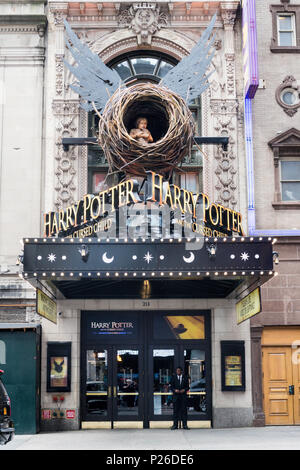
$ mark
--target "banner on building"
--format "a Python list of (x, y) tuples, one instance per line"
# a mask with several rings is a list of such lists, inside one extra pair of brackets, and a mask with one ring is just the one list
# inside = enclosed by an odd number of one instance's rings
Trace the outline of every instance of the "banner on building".
[(57, 323), (57, 309), (56, 302), (52, 300), (52, 299), (39, 289), (37, 289), (37, 313), (47, 319), (53, 322), (53, 323)]
[(244, 321), (261, 312), (261, 303), (260, 288), (258, 287), (244, 298), (236, 304), (237, 320), (238, 325), (239, 324)]

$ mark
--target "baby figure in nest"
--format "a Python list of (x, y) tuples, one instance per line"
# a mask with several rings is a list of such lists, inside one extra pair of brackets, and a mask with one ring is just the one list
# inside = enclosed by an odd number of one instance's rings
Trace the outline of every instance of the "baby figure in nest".
[(130, 136), (134, 139), (138, 141), (141, 145), (145, 145), (154, 141), (150, 132), (147, 128), (148, 123), (147, 118), (143, 117), (139, 117), (136, 121), (135, 126), (136, 128), (130, 130)]

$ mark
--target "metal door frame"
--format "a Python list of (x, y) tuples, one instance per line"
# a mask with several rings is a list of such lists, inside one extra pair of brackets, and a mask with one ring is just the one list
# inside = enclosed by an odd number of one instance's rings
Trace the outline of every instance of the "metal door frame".
[(212, 380), (211, 357), (211, 351), (210, 344), (205, 344), (197, 342), (191, 343), (187, 342), (183, 344), (171, 344), (167, 345), (159, 344), (152, 344), (147, 347), (148, 357), (148, 382), (147, 393), (145, 394), (146, 400), (149, 404), (148, 415), (148, 421), (173, 421), (173, 415), (160, 416), (154, 414), (153, 395), (153, 352), (154, 349), (174, 349), (174, 369), (178, 366), (182, 367), (184, 371), (184, 349), (197, 349), (205, 351), (206, 389), (207, 412), (201, 416), (194, 414), (188, 415), (188, 421), (212, 421)]
[[(143, 345), (133, 344), (126, 344), (122, 343), (120, 344), (112, 345), (112, 403), (112, 427), (116, 427), (116, 424), (122, 422), (143, 422), (144, 414), (144, 389), (145, 391), (144, 382), (144, 347)], [(117, 350), (137, 350), (138, 352), (139, 383), (138, 392), (138, 412), (137, 416), (118, 416), (118, 405), (117, 401), (118, 397), (117, 386), (118, 388), (117, 365)]]
[[(211, 310), (176, 310), (172, 309), (168, 310), (161, 310), (148, 312), (140, 311), (133, 311), (140, 316), (140, 321), (138, 341), (134, 339), (132, 345), (129, 340), (114, 344), (112, 341), (107, 343), (92, 344), (84, 337), (82, 325), (83, 325), (82, 318), (85, 311), (81, 311), (81, 341), (80, 368), (81, 372), (80, 385), (80, 415), (81, 423), (87, 421), (109, 423), (113, 428), (113, 422), (133, 423), (138, 420), (134, 417), (125, 417), (121, 419), (115, 419), (116, 414), (115, 412), (116, 406), (113, 395), (113, 387), (116, 386), (116, 363), (114, 366), (115, 373), (108, 371), (108, 383), (111, 387), (111, 392), (108, 398), (108, 415), (106, 419), (97, 416), (87, 415), (86, 410), (85, 396), (86, 364), (86, 351), (89, 349), (108, 349), (108, 362), (112, 363), (113, 359), (113, 355), (118, 349), (139, 350), (139, 366), (140, 370), (139, 385), (139, 408), (138, 421), (143, 423), (143, 428), (148, 428), (150, 421), (170, 421), (168, 416), (164, 419), (159, 419), (154, 416), (153, 403), (153, 365), (152, 361), (153, 349), (174, 349), (175, 353), (175, 368), (179, 365), (183, 366), (184, 359), (183, 354), (183, 350), (188, 348), (195, 349), (201, 349), (205, 351), (206, 369), (207, 376), (206, 387), (206, 397), (208, 410), (204, 417), (196, 416), (189, 417), (189, 421), (212, 421), (212, 375), (211, 352)], [(169, 314), (174, 315), (203, 315), (205, 318), (205, 339), (197, 340), (182, 340), (175, 339), (167, 340), (158, 340), (153, 338), (153, 319), (156, 314), (163, 315)], [(116, 313), (115, 311), (109, 311), (108, 315)]]
[[(143, 410), (145, 389), (144, 384), (144, 355), (143, 346), (135, 344), (133, 345), (123, 344), (125, 343), (113, 345), (106, 343), (93, 347), (86, 344), (82, 349), (81, 354), (81, 390), (80, 394), (81, 402), (81, 421), (85, 422), (96, 421), (109, 423), (110, 421), (112, 428), (114, 422), (125, 421), (143, 421), (144, 414)], [(118, 350), (138, 350), (139, 380), (139, 393), (138, 416), (134, 417), (129, 416), (119, 417), (117, 411), (116, 395), (115, 395), (117, 387), (117, 363), (116, 359)], [(107, 350), (107, 356), (108, 367), (107, 376), (108, 381), (107, 402), (107, 416), (103, 417), (96, 415), (88, 414), (86, 407), (86, 375), (87, 371), (86, 362), (86, 354), (89, 349)]]

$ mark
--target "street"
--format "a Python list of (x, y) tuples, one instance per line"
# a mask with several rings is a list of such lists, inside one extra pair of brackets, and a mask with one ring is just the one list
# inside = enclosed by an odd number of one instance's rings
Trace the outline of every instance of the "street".
[(195, 450), (300, 450), (300, 426), (285, 426), (283, 427), (276, 427), (220, 429), (202, 429), (180, 430), (174, 431), (153, 429), (155, 430), (84, 430), (53, 433), (43, 433), (32, 435), (18, 435), (14, 437), (13, 441), (5, 446), (0, 447), (0, 451), (11, 450), (120, 450), (133, 451), (133, 456), (135, 450), (186, 450), (190, 451)]

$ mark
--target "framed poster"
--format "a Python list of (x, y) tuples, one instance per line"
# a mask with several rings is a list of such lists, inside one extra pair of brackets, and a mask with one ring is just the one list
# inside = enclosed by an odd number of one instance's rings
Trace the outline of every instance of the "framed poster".
[(153, 323), (153, 335), (155, 339), (160, 340), (198, 340), (206, 339), (205, 325), (205, 314), (187, 314), (187, 312), (176, 312), (176, 315), (173, 311), (172, 313), (160, 314), (154, 316)]
[(49, 342), (47, 346), (47, 392), (71, 392), (71, 342), (64, 343), (56, 342)]
[(244, 341), (221, 341), (221, 357), (222, 391), (245, 391), (245, 356)]
[(185, 339), (189, 340), (194, 339), (205, 339), (205, 319), (203, 315), (195, 315), (191, 316), (185, 315), (167, 315), (163, 316), (159, 316), (155, 317), (154, 322), (155, 339)]

